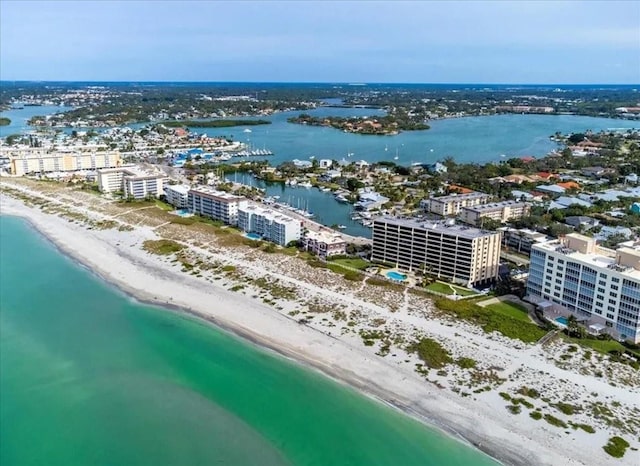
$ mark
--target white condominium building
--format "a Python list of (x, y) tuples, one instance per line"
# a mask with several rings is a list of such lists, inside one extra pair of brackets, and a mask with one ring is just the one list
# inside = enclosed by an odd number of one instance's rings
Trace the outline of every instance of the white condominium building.
[(460, 216), (461, 221), (473, 225), (481, 225), (483, 219), (487, 218), (501, 222), (518, 219), (528, 215), (531, 209), (531, 203), (512, 201), (503, 201), (505, 202), (490, 203), (478, 205), (471, 207), (464, 207), (461, 209)]
[(254, 233), (259, 235), (264, 239), (275, 243), (284, 247), (291, 242), (300, 240), (301, 234), (301, 222), (284, 214), (253, 204), (239, 207), (238, 216), (238, 227), (244, 231)]
[(492, 198), (488, 194), (477, 192), (465, 194), (454, 194), (445, 196), (428, 198), (422, 201), (421, 204), (426, 212), (433, 213), (442, 216), (457, 216), (463, 207), (472, 207), (485, 204)]
[(164, 194), (164, 187), (169, 179), (163, 173), (150, 173), (142, 171), (134, 167), (122, 167), (120, 168), (98, 170), (98, 180), (99, 190), (104, 193), (117, 192), (122, 192), (123, 196), (127, 198), (142, 199), (149, 197), (158, 197)]
[(572, 314), (578, 318), (585, 320), (590, 328), (605, 331), (615, 337), (636, 343), (640, 342), (640, 244), (627, 243), (615, 251), (598, 247), (594, 239), (574, 233), (563, 238), (532, 246), (529, 276), (527, 284), (527, 293), (530, 301), (545, 304), (547, 308), (565, 316)]
[(188, 193), (191, 188), (187, 185), (168, 185), (164, 187), (164, 193), (166, 198), (166, 202), (170, 204), (179, 209), (184, 209), (188, 207)]
[(28, 174), (54, 172), (62, 172), (86, 170), (94, 170), (105, 168), (119, 167), (122, 162), (119, 152), (100, 151), (96, 152), (58, 153), (48, 153), (40, 151), (35, 151), (31, 153), (25, 153), (16, 157), (10, 156), (9, 167), (10, 165), (11, 174), (21, 176)]
[(333, 256), (346, 254), (346, 242), (339, 233), (322, 231), (317, 232), (309, 230), (303, 238), (305, 250), (310, 252), (324, 259)]
[(187, 208), (193, 213), (221, 221), (227, 224), (235, 226), (238, 224), (238, 214), (239, 208), (248, 206), (248, 202), (246, 198), (204, 186), (189, 190), (188, 195), (188, 203)]
[(497, 278), (501, 245), (501, 236), (499, 232), (486, 231), (447, 222), (420, 221), (391, 218), (382, 218), (374, 221), (373, 234), (372, 260), (389, 263), (406, 270), (422, 271), (448, 279), (457, 283), (473, 285), (490, 283)]

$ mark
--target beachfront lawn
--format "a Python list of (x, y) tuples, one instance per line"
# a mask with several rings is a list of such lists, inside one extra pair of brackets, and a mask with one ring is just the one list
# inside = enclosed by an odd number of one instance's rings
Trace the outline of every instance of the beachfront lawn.
[(497, 313), (503, 315), (525, 322), (530, 323), (531, 321), (528, 315), (528, 311), (524, 307), (510, 302), (504, 301), (502, 302), (485, 306), (485, 309), (487, 309)]
[(547, 332), (533, 323), (524, 321), (514, 317), (480, 307), (472, 302), (466, 301), (453, 301), (447, 298), (435, 297), (433, 301), (438, 309), (462, 319), (475, 323), (481, 327), (484, 331), (489, 332), (496, 331), (510, 338), (519, 339), (528, 343), (534, 343), (544, 336)]
[(471, 290), (454, 285), (452, 285), (440, 282), (433, 282), (426, 287), (426, 289), (431, 291), (449, 295), (453, 295), (455, 290), (456, 294), (462, 296), (469, 296), (477, 294), (477, 293)]
[(359, 258), (344, 258), (340, 259), (330, 259), (330, 262), (352, 268), (360, 270), (364, 270), (372, 265), (371, 263), (363, 259)]

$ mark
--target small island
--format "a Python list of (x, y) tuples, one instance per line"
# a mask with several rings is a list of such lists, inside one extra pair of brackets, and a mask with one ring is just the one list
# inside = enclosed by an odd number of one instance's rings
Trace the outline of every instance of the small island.
[(271, 121), (265, 120), (239, 120), (225, 119), (223, 120), (185, 120), (169, 121), (162, 123), (168, 127), (181, 127), (204, 128), (219, 128), (224, 127), (247, 126), (251, 126), (271, 124)]
[(0, 126), (7, 126), (11, 124), (11, 120), (8, 118), (4, 117), (0, 117)]
[(306, 114), (301, 114), (297, 117), (288, 118), (287, 122), (315, 126), (326, 126), (339, 129), (345, 132), (367, 135), (395, 135), (402, 131), (428, 130), (431, 127), (423, 122), (410, 117), (406, 114), (400, 115), (389, 115), (375, 118), (365, 117), (358, 117), (346, 118), (331, 116), (319, 118)]

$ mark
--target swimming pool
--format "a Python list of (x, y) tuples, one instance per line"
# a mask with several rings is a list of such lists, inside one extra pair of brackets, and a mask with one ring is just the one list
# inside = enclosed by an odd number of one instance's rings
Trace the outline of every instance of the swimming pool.
[(258, 234), (254, 233), (245, 233), (247, 234), (243, 235), (249, 239), (254, 240), (260, 240), (261, 238), (262, 237)]
[(408, 278), (407, 277), (406, 275), (395, 271), (389, 271), (385, 274), (387, 278), (397, 281), (404, 281)]
[(191, 215), (188, 209), (177, 209), (176, 212), (178, 216), (185, 217), (191, 216)]
[(566, 326), (568, 323), (568, 321), (566, 317), (559, 317), (555, 319), (555, 321), (561, 324)]

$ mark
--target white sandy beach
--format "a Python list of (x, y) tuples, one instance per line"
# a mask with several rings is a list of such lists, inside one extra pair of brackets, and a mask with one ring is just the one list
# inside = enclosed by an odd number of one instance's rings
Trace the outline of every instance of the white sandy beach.
[[(141, 244), (146, 240), (159, 238), (158, 229), (135, 225), (132, 231), (88, 229), (82, 225), (26, 205), (3, 193), (0, 197), (0, 214), (23, 216), (63, 251), (109, 282), (141, 300), (181, 308), (272, 350), (310, 366), (450, 433), (456, 434), (507, 465), (623, 465), (640, 464), (640, 452), (629, 449), (623, 459), (612, 458), (601, 449), (610, 436), (619, 434), (617, 430), (590, 419), (587, 412), (567, 418), (557, 411), (553, 414), (559, 418), (594, 425), (597, 433), (591, 434), (580, 429), (560, 428), (530, 417), (526, 410), (516, 415), (509, 413), (498, 392), (513, 392), (522, 386), (534, 387), (553, 402), (562, 401), (586, 406), (598, 400), (638, 419), (640, 411), (640, 383), (638, 372), (629, 372), (619, 363), (598, 378), (582, 367), (580, 357), (573, 363), (560, 363), (556, 358), (563, 350), (561, 343), (544, 348), (519, 342), (497, 335), (488, 335), (470, 324), (434, 319), (405, 293), (404, 302), (392, 313), (382, 297), (372, 303), (358, 288), (319, 286), (293, 273), (287, 258), (268, 264), (263, 258), (222, 251), (213, 252), (193, 246), (195, 253), (241, 268), (247, 276), (275, 277), (298, 290), (299, 295), (334, 307), (339, 305), (386, 321), (386, 325), (422, 331), (426, 335), (437, 339), (454, 355), (474, 358), (482, 368), (494, 368), (503, 381), (498, 388), (462, 396), (450, 388), (467, 375), (461, 368), (449, 368), (447, 374), (429, 375), (429, 381), (415, 371), (416, 357), (394, 347), (391, 355), (378, 356), (376, 347), (365, 347), (358, 333), (339, 331), (337, 319), (315, 320), (304, 326), (289, 313), (302, 307), (300, 302), (281, 301), (277, 306), (264, 304), (249, 288), (242, 292), (228, 290), (229, 282), (181, 272), (179, 265), (144, 251)], [(624, 436), (634, 449), (638, 447), (638, 434)], [(628, 379), (628, 384), (614, 383), (621, 377)], [(80, 207), (86, 215), (93, 215), (87, 206)]]

